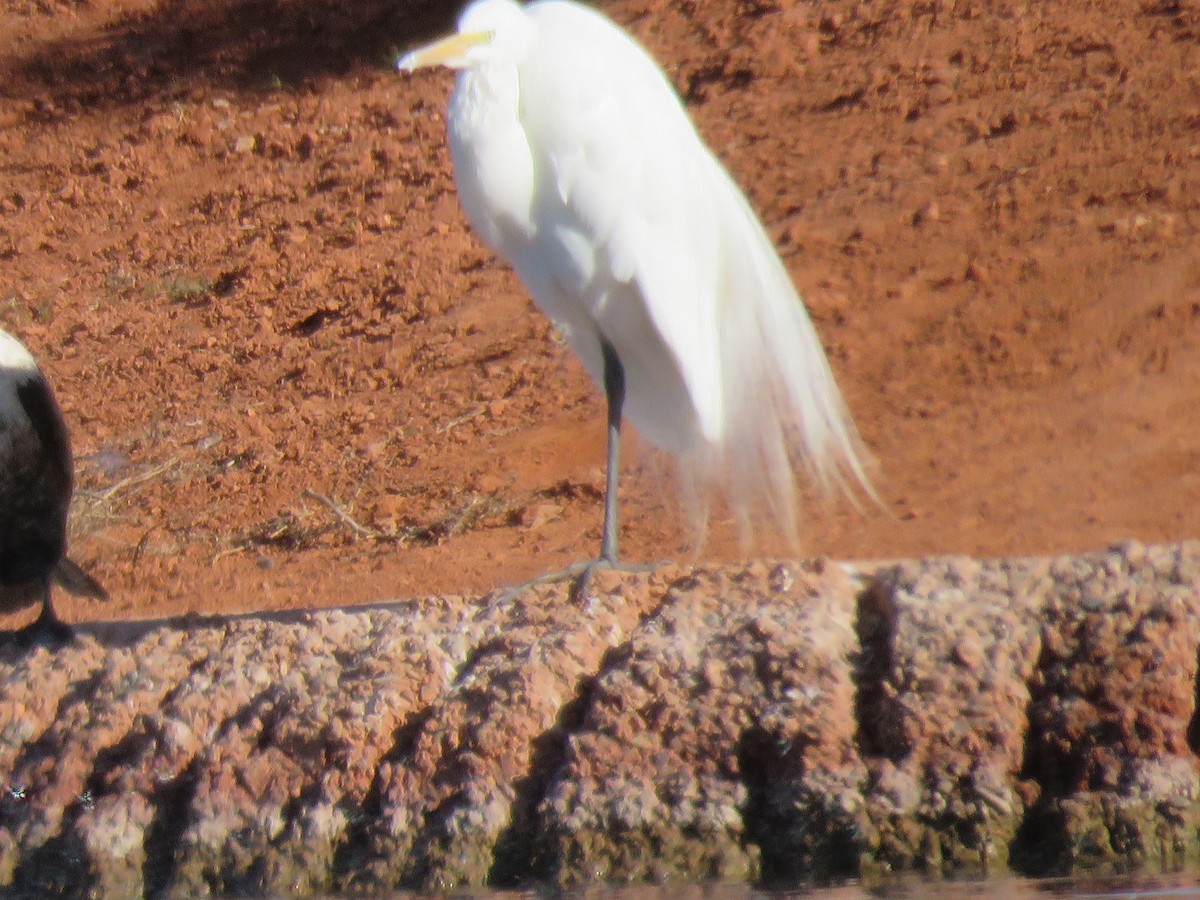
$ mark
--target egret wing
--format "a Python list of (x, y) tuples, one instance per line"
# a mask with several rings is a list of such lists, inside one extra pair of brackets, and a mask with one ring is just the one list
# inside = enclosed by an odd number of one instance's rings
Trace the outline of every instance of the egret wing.
[(547, 0), (527, 7), (539, 26), (539, 40), (521, 66), (521, 115), (541, 172), (534, 207), (544, 259), (552, 262), (559, 299), (579, 298), (596, 329), (615, 347), (627, 371), (630, 418), (655, 441), (676, 450), (687, 449), (698, 437), (719, 440), (723, 419), (719, 366), (715, 284), (717, 235), (705, 180), (708, 155), (665, 76), (638, 46), (607, 20), (580, 6)]
[[(699, 137), (673, 89), (656, 65), (633, 41), (601, 17), (574, 5), (545, 0), (532, 7), (550, 40), (539, 41), (528, 76), (522, 72), (521, 97), (532, 141), (554, 174), (554, 194), (539, 201), (558, 208), (558, 229), (585, 234), (595, 252), (594, 273), (578, 269), (580, 279), (591, 274), (590, 313), (626, 361), (649, 372), (655, 353), (665, 347), (679, 374), (676, 392), (658, 391), (660, 402), (640, 411), (652, 430), (675, 402), (689, 405), (710, 466), (725, 469), (734, 496), (765, 501), (790, 528), (794, 453), (821, 485), (846, 487), (847, 475), (870, 491), (861, 460), (861, 446), (835, 383), (818, 336), (782, 262), (744, 194)], [(644, 336), (652, 331), (661, 348)]]

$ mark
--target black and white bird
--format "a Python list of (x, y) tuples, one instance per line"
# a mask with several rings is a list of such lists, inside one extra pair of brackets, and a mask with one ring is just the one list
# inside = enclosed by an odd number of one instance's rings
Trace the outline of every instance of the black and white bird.
[(75, 595), (107, 599), (106, 589), (66, 556), (67, 515), (73, 489), (73, 464), (66, 427), (51, 388), (31, 354), (18, 340), (0, 328), (0, 612), (11, 613), (41, 601), (41, 614), (25, 633), (65, 640), (71, 631), (57, 616), (52, 605), (51, 586), (54, 581)]

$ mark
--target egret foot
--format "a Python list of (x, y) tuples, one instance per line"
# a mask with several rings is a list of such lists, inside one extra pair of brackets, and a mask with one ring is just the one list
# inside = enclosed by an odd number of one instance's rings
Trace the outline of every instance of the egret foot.
[(593, 574), (597, 571), (614, 571), (632, 573), (650, 572), (658, 568), (663, 563), (624, 563), (601, 557), (593, 560), (577, 562), (562, 569), (543, 574), (511, 587), (501, 595), (500, 600), (508, 600), (529, 588), (547, 584), (554, 584), (571, 581), (569, 596), (572, 603), (580, 603), (586, 598)]

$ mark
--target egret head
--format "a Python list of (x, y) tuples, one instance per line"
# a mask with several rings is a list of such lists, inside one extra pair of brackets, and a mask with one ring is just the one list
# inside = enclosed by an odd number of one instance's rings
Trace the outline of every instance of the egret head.
[(520, 59), (532, 37), (533, 26), (516, 0), (477, 0), (465, 8), (458, 21), (457, 33), (408, 53), (398, 61), (397, 68), (410, 72), (420, 68), (437, 65), (458, 69), (469, 68), (490, 63), (514, 63)]

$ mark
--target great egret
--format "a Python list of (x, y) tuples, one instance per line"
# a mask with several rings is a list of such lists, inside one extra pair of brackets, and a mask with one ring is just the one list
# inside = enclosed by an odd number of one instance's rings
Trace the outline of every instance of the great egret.
[(73, 488), (73, 467), (66, 427), (49, 385), (28, 350), (10, 334), (0, 329), (0, 612), (14, 612), (41, 600), (42, 612), (26, 633), (58, 639), (69, 638), (70, 630), (54, 613), (51, 597), (52, 580), (78, 595), (107, 599), (104, 588), (65, 555), (67, 513)]
[(678, 455), (691, 472), (722, 483), (743, 518), (765, 507), (793, 539), (796, 532), (792, 462), (801, 462), (820, 487), (849, 489), (853, 481), (871, 495), (859, 441), (805, 308), (762, 226), (742, 192), (700, 138), (673, 87), (647, 52), (601, 13), (569, 0), (538, 0), (524, 7), (511, 0), (476, 0), (462, 11), (456, 34), (411, 52), (397, 62), (405, 72), (437, 64), (459, 70), (446, 121), (458, 195), (470, 224), (511, 266), (607, 395), (608, 442), (605, 514), (599, 564), (618, 561), (617, 491), (619, 438), (623, 411), (651, 442)]

